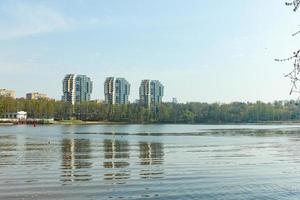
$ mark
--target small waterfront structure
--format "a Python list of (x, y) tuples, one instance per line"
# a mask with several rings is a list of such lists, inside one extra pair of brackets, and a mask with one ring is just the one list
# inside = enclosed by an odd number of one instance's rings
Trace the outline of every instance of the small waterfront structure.
[(4, 119), (13, 119), (22, 120), (26, 120), (27, 118), (27, 112), (23, 111), (18, 111), (20, 112), (12, 113), (6, 113), (1, 117)]

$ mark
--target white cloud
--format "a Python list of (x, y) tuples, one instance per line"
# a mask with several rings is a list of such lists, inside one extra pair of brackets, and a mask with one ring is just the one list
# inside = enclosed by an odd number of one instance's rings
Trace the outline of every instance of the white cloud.
[(0, 6), (0, 39), (6, 39), (22, 37), (27, 36), (44, 33), (53, 32), (58, 30), (62, 30), (68, 28), (72, 26), (72, 20), (65, 17), (62, 14), (55, 10), (50, 8), (43, 4), (30, 4), (25, 2), (17, 1), (10, 1), (10, 3), (6, 4)]

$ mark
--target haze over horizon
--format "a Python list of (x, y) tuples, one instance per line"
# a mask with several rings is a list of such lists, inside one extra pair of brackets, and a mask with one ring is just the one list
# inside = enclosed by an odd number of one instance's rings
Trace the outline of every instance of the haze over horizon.
[(290, 81), (283, 76), (292, 69), (292, 62), (276, 63), (273, 58), (283, 58), (291, 56), (292, 52), (297, 51), (300, 38), (291, 36), (300, 28), (297, 19), (299, 13), (292, 13), (291, 8), (285, 6), (283, 0), (250, 0), (238, 1), (232, 0), (222, 1), (172, 0), (158, 1), (134, 0), (130, 1), (74, 0), (71, 4), (66, 1), (57, 0), (49, 1), (20, 1), (14, 0), (0, 2), (0, 88), (15, 89), (18, 97), (25, 96), (25, 93), (36, 91), (47, 94), (53, 98), (60, 99), (62, 92), (62, 79), (67, 73), (87, 74), (94, 82), (93, 99), (104, 99), (103, 84), (106, 77), (113, 76), (126, 78), (131, 84), (130, 102), (137, 99), (140, 81), (144, 79), (160, 80), (165, 86), (164, 101), (170, 101), (174, 96), (181, 102), (193, 101), (210, 102), (253, 101), (259, 100), (268, 101), (299, 98), (297, 94), (289, 95)]

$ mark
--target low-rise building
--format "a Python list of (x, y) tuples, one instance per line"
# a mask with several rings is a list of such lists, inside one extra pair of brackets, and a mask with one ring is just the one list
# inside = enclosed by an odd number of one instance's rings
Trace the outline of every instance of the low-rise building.
[(91, 103), (103, 104), (106, 102), (104, 100), (100, 99), (96, 99), (88, 101)]
[(45, 94), (43, 94), (38, 92), (35, 92), (31, 93), (27, 93), (26, 95), (26, 99), (29, 100), (35, 100), (44, 99), (48, 99), (47, 95)]
[(9, 97), (14, 98), (15, 100), (16, 96), (16, 92), (13, 90), (4, 89), (0, 89), (0, 96)]
[(178, 104), (178, 102), (177, 98), (173, 97), (172, 100), (173, 105), (174, 104)]
[(27, 118), (27, 112), (23, 111), (18, 111), (20, 112), (12, 113), (6, 113), (2, 115), (2, 118), (5, 119), (13, 119), (22, 120), (26, 120)]

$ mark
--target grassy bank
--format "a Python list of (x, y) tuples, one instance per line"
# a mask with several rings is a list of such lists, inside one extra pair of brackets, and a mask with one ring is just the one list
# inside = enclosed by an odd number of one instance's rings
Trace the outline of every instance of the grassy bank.
[(120, 122), (100, 121), (91, 121), (73, 120), (63, 120), (59, 121), (55, 121), (54, 125), (55, 124), (64, 125), (124, 125), (129, 124), (127, 125), (134, 124), (163, 124), (186, 125), (211, 125), (240, 125), (247, 124), (252, 125), (250, 124), (271, 125), (295, 125), (299, 124), (300, 126), (300, 122), (299, 120), (291, 121), (293, 120), (287, 121), (265, 121), (249, 123), (136, 123)]
[(60, 121), (55, 121), (55, 124), (66, 125), (114, 125), (125, 124), (129, 124), (127, 123), (121, 122), (117, 122), (101, 121), (90, 121), (74, 120), (62, 120)]

